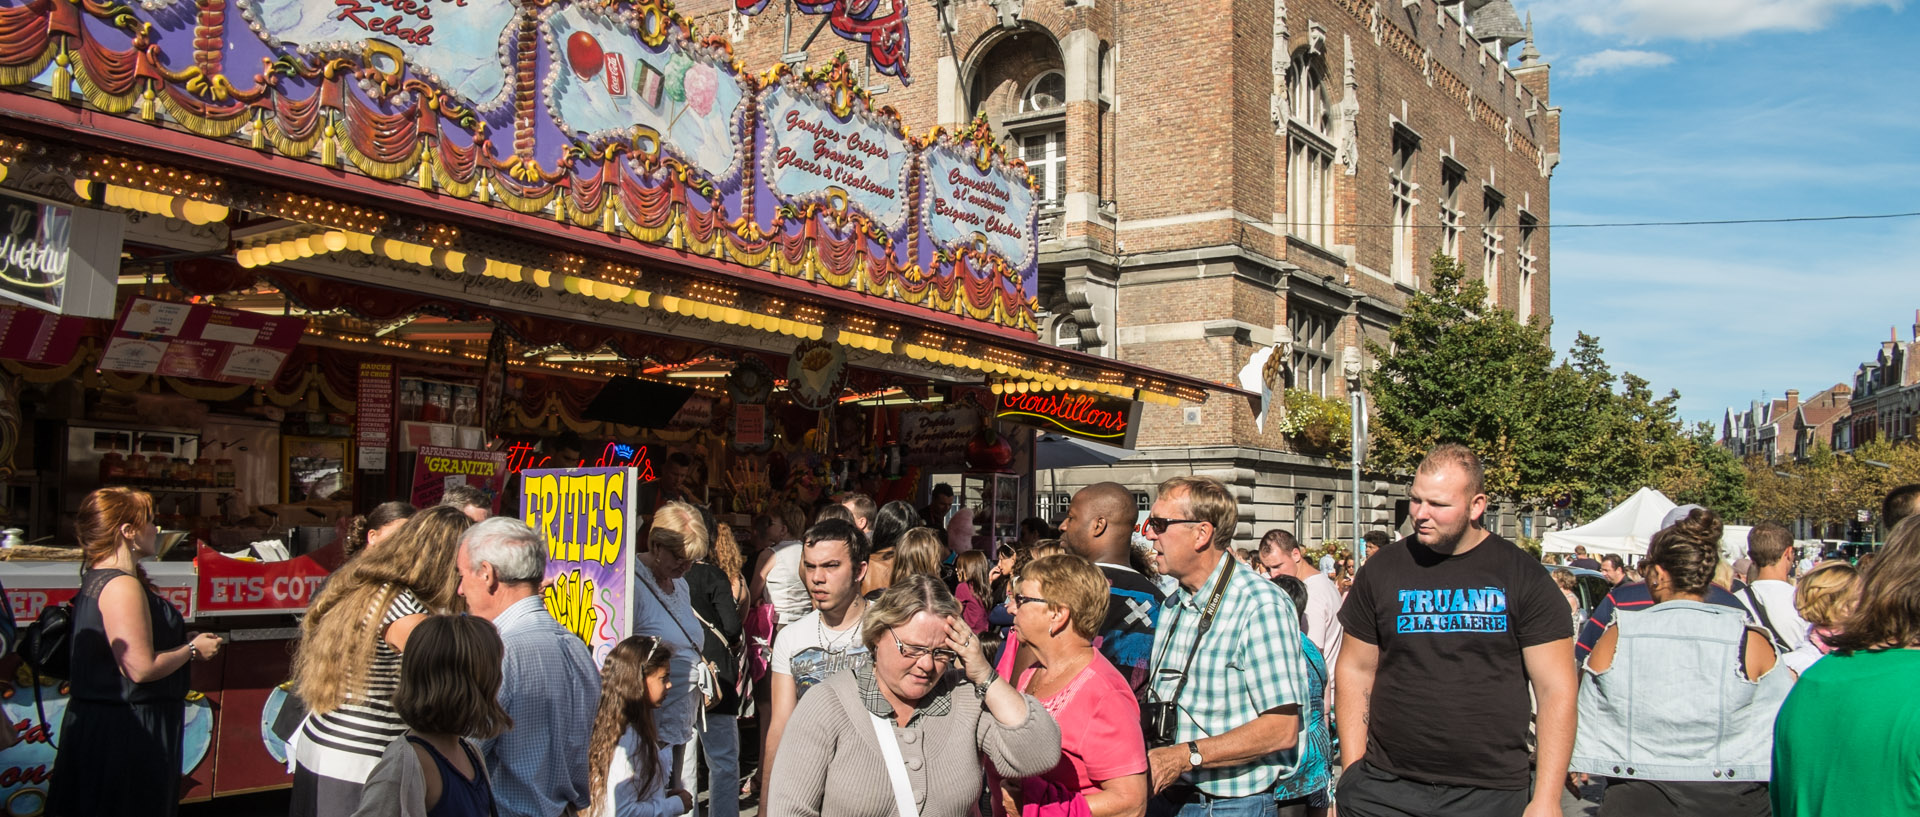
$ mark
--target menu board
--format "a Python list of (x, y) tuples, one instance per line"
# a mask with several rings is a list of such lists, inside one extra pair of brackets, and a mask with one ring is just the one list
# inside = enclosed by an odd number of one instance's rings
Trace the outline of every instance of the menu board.
[(305, 319), (265, 315), (245, 311), (133, 297), (123, 308), (99, 365), (100, 370), (151, 374), (235, 383), (250, 383), (274, 379), (306, 329)]
[(392, 363), (376, 362), (362, 362), (360, 366), (357, 385), (356, 416), (356, 460), (363, 471), (380, 472), (386, 470), (387, 453), (391, 446), (394, 403), (394, 372)]

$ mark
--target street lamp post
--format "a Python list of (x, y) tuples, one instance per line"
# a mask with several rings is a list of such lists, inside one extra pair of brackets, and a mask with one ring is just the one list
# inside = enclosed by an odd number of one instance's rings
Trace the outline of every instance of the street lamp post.
[(1356, 571), (1364, 560), (1365, 552), (1361, 528), (1360, 467), (1363, 459), (1367, 433), (1366, 400), (1360, 386), (1362, 366), (1361, 353), (1357, 347), (1347, 346), (1343, 355), (1343, 372), (1348, 384), (1350, 407), (1350, 464), (1352, 516), (1352, 538), (1353, 558)]

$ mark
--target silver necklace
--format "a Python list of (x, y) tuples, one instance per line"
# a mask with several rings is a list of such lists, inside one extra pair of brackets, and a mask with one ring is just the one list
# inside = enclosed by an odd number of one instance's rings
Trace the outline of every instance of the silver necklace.
[[(837, 635), (830, 638), (826, 635), (829, 631), (824, 627), (824, 614), (816, 616), (817, 639), (823, 650), (829, 653), (836, 653), (843, 652), (850, 645), (841, 645), (839, 642), (842, 637), (847, 637), (859, 630), (859, 619), (855, 616), (854, 623), (843, 630), (837, 631)], [(854, 615), (855, 611), (850, 604), (848, 616)]]

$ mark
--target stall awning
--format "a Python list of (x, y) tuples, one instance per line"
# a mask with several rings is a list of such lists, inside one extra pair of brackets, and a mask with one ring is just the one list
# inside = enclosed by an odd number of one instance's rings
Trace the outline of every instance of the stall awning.
[[(24, 95), (8, 94), (0, 125), (16, 130), (11, 140), (49, 167), (96, 174), (103, 163), (129, 158), (148, 174), (188, 173), (212, 179), (234, 211), (257, 216), (253, 231), (235, 241), (236, 262), (274, 263), (273, 250), (297, 242), (321, 252), (352, 252), (466, 275), (526, 282), (579, 297), (583, 306), (648, 310), (801, 338), (833, 340), (843, 345), (900, 357), (937, 369), (954, 382), (1003, 382), (1038, 390), (1085, 391), (1161, 403), (1204, 402), (1209, 392), (1246, 393), (1232, 386), (1052, 346), (1021, 330), (801, 277), (795, 277), (401, 184), (387, 183), (267, 152)], [(458, 236), (458, 244), (435, 243), (435, 236)]]

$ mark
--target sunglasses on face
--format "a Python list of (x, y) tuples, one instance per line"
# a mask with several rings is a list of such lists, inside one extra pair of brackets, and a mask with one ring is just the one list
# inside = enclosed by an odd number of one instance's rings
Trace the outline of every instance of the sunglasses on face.
[(950, 664), (958, 659), (958, 654), (954, 651), (949, 649), (907, 644), (896, 637), (895, 643), (900, 655), (909, 660), (917, 663), (921, 658), (931, 656), (936, 666)]
[(1015, 594), (1012, 597), (1017, 607), (1030, 603), (1035, 603), (1050, 604), (1049, 600), (1044, 598)]
[(1149, 516), (1146, 520), (1146, 525), (1156, 534), (1164, 534), (1172, 524), (1200, 524), (1206, 520), (1188, 519), (1175, 519), (1153, 516)]

